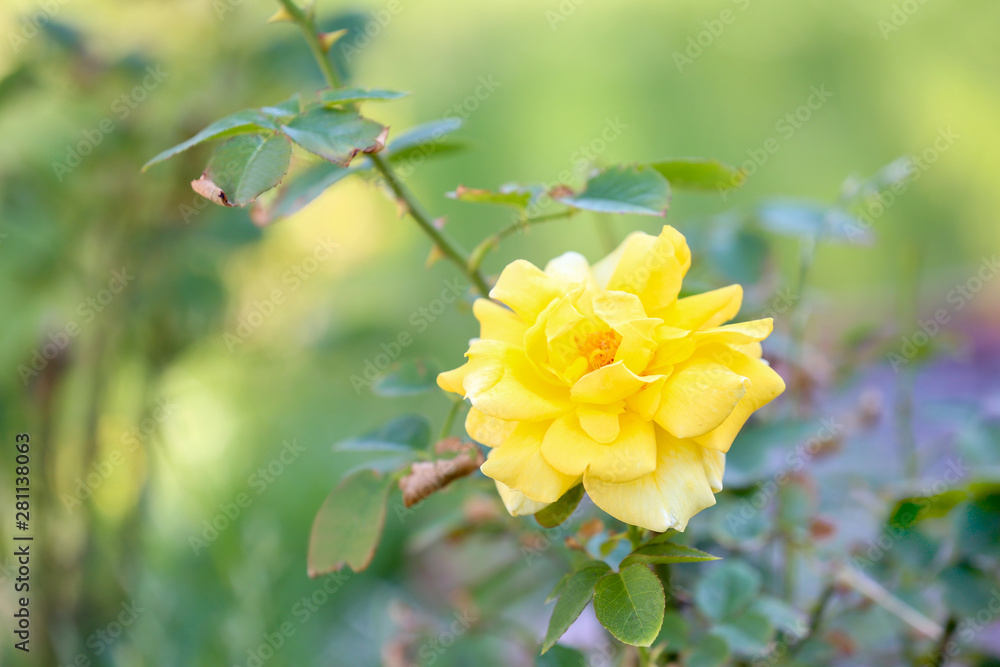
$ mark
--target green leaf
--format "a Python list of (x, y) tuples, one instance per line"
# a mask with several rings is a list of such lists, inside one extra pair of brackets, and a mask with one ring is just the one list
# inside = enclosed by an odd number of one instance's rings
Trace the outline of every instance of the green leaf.
[(723, 191), (735, 189), (741, 186), (745, 181), (745, 177), (741, 172), (726, 164), (714, 159), (690, 158), (681, 158), (650, 163), (649, 165), (667, 179), (671, 187), (679, 189)]
[(696, 606), (709, 617), (718, 621), (733, 617), (749, 606), (760, 590), (760, 574), (750, 566), (740, 561), (727, 561), (717, 567), (713, 567), (698, 580), (694, 595)]
[(405, 415), (392, 420), (381, 427), (365, 435), (342, 442), (334, 446), (334, 451), (390, 451), (405, 452), (425, 449), (430, 442), (431, 432), (429, 422), (421, 415)]
[(729, 657), (730, 652), (726, 641), (719, 637), (711, 635), (704, 635), (696, 644), (693, 650), (684, 664), (688, 667), (720, 667), (725, 664)]
[(407, 360), (397, 364), (373, 382), (373, 392), (378, 395), (390, 397), (408, 396), (423, 393), (437, 388), (437, 377), (440, 371), (433, 363), (423, 359)]
[(542, 509), (534, 515), (537, 522), (542, 526), (547, 528), (551, 528), (559, 525), (572, 515), (584, 494), (583, 484), (578, 484), (564, 493), (558, 500)]
[[(976, 500), (963, 508), (957, 517), (958, 546), (961, 551), (969, 555), (978, 554), (1000, 556), (1000, 493), (981, 492)], [(974, 484), (973, 491), (977, 490)]]
[(968, 492), (953, 490), (930, 496), (922, 496), (906, 498), (899, 501), (893, 509), (888, 524), (894, 527), (904, 529), (911, 527), (924, 519), (933, 518), (940, 518), (947, 515), (954, 507), (969, 497)]
[(545, 601), (546, 604), (555, 600), (561, 595), (568, 581), (572, 576), (574, 572), (568, 572), (560, 579), (547, 597)]
[(579, 616), (593, 597), (596, 583), (611, 569), (605, 564), (595, 561), (574, 573), (565, 583), (553, 611), (542, 647), (543, 654), (555, 645), (558, 640)]
[(273, 106), (262, 107), (260, 111), (270, 117), (281, 120), (294, 116), (300, 113), (301, 109), (300, 99), (300, 95), (297, 93), (285, 101)]
[(447, 138), (448, 135), (461, 127), (462, 121), (458, 117), (433, 121), (417, 126), (399, 135), (386, 149), (388, 159), (395, 163), (408, 161), (419, 156), (424, 158), (440, 154), (445, 154), (462, 150), (466, 145), (462, 142)]
[(669, 651), (676, 652), (686, 646), (689, 634), (689, 628), (687, 620), (678, 612), (673, 610), (669, 610), (665, 613), (661, 629), (654, 643), (658, 645), (662, 642), (666, 642)]
[(509, 190), (505, 191), (502, 187), (498, 193), (483, 189), (467, 188), (459, 185), (454, 192), (450, 192), (445, 195), (452, 199), (473, 203), (484, 203), (510, 206), (521, 209), (526, 208), (531, 200), (531, 194), (525, 191)]
[(379, 474), (365, 469), (345, 479), (327, 497), (314, 521), (309, 546), (308, 571), (311, 578), (342, 569), (345, 564), (356, 572), (364, 570), (370, 563), (383, 528), (389, 490), (393, 485), (393, 477)]
[(224, 204), (239, 206), (246, 206), (262, 193), (275, 187), (287, 172), (290, 163), (291, 147), (289, 142), (284, 136), (266, 136), (254, 134), (244, 134), (229, 139), (216, 148), (203, 177), (219, 188), (225, 196)]
[(673, 529), (668, 529), (667, 531), (654, 535), (641, 546), (646, 546), (668, 542), (670, 542), (679, 532)]
[(281, 128), (292, 140), (303, 148), (340, 166), (347, 167), (358, 153), (375, 153), (383, 148), (388, 129), (377, 122), (362, 117), (355, 111), (315, 107), (296, 117)]
[(346, 168), (327, 162), (321, 162), (310, 167), (282, 185), (277, 196), (264, 213), (264, 221), (269, 222), (289, 216), (300, 210), (317, 198), (331, 186), (349, 176), (363, 171), (369, 168), (369, 164), (351, 166)]
[(327, 90), (320, 92), (320, 102), (327, 106), (340, 105), (346, 105), (366, 101), (382, 101), (398, 99), (409, 95), (409, 93), (380, 89), (367, 90), (358, 88)]
[(754, 612), (748, 612), (722, 624), (717, 625), (712, 629), (712, 633), (724, 638), (731, 649), (745, 655), (753, 655), (761, 653), (765, 650), (774, 632), (774, 628), (766, 617)]
[(870, 241), (871, 235), (864, 224), (848, 212), (838, 206), (830, 206), (810, 201), (790, 200), (773, 200), (760, 205), (755, 214), (755, 219), (762, 228), (776, 234), (801, 238), (814, 238), (822, 240), (859, 240), (866, 243)]
[(611, 634), (624, 643), (636, 646), (650, 646), (658, 634), (664, 617), (665, 596), (660, 580), (645, 565), (637, 564), (623, 569), (619, 572), (607, 574), (598, 581), (594, 593), (594, 610), (599, 621)]
[(578, 650), (561, 645), (555, 645), (548, 652), (538, 658), (536, 662), (536, 667), (586, 667), (587, 663), (585, 655)]
[(719, 560), (719, 558), (698, 550), (689, 547), (668, 542), (661, 542), (653, 544), (648, 544), (641, 546), (626, 557), (621, 564), (622, 569), (635, 563), (648, 564), (664, 563), (662, 564), (697, 562), (704, 561)]
[(764, 595), (756, 599), (751, 607), (751, 611), (768, 619), (772, 625), (781, 631), (799, 636), (803, 635), (806, 630), (807, 616), (782, 600), (774, 597)]
[(160, 153), (145, 164), (142, 168), (143, 172), (150, 167), (192, 147), (206, 141), (223, 138), (246, 133), (254, 133), (263, 130), (278, 130), (277, 124), (267, 114), (257, 109), (246, 109), (221, 119), (211, 124), (189, 139)]
[(591, 178), (587, 183), (583, 192), (558, 198), (558, 201), (575, 208), (606, 213), (633, 214), (664, 216), (669, 204), (669, 186), (666, 180), (653, 168), (646, 166), (636, 167), (612, 167)]

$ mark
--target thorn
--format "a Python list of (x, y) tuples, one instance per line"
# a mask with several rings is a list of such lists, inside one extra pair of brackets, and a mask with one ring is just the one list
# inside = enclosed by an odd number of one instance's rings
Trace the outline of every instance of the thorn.
[(288, 22), (294, 22), (294, 18), (283, 5), (279, 10), (272, 15), (267, 21), (267, 23)]
[(319, 33), (319, 39), (322, 49), (326, 52), (342, 37), (347, 34), (348, 30), (346, 29), (341, 29), (327, 33)]
[(444, 258), (445, 256), (438, 245), (434, 244), (431, 248), (425, 262), (425, 269), (429, 269), (440, 260)]

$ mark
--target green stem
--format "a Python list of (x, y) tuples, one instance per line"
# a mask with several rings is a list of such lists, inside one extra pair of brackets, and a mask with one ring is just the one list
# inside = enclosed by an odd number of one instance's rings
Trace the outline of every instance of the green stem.
[(458, 414), (464, 402), (461, 398), (453, 401), (450, 409), (446, 416), (439, 439), (442, 440), (448, 437), (452, 429)]
[(488, 252), (492, 249), (496, 248), (503, 239), (530, 226), (554, 220), (569, 218), (577, 213), (578, 209), (567, 209), (561, 212), (530, 218), (522, 218), (502, 229), (494, 235), (488, 237), (472, 250), (469, 260), (470, 268), (477, 270)]
[(927, 664), (937, 667), (945, 667), (949, 657), (948, 651), (950, 643), (958, 624), (956, 617), (952, 615), (948, 618), (945, 626), (934, 652), (930, 662)]
[[(434, 226), (432, 217), (426, 212), (421, 204), (399, 179), (388, 164), (377, 153), (368, 156), (375, 168), (379, 171), (398, 200), (405, 204), (407, 211), (447, 258), (454, 263), (468, 278), (482, 296), (488, 297), (489, 288), (478, 267), (471, 267), (463, 249)], [(340, 88), (340, 80), (326, 52), (322, 46), (312, 9), (305, 11), (292, 0), (278, 0), (300, 28), (317, 62), (328, 85), (332, 88)]]
[(653, 665), (651, 654), (648, 648), (642, 647), (637, 647), (636, 646), (639, 658), (638, 667), (649, 667)]
[(398, 199), (404, 203), (410, 215), (438, 247), (445, 256), (454, 263), (468, 278), (482, 296), (488, 298), (489, 288), (478, 267), (470, 266), (470, 262), (464, 251), (433, 224), (432, 219), (417, 199), (405, 186), (387, 163), (377, 154), (373, 154), (369, 157), (376, 168), (382, 175), (390, 189)]
[(637, 526), (629, 525), (627, 534), (633, 550), (637, 549), (642, 544), (644, 530)]
[(805, 635), (797, 642), (791, 645), (789, 652), (789, 656), (794, 656), (805, 643), (817, 633), (821, 625), (824, 614), (836, 590), (835, 584), (831, 582), (826, 585), (811, 611), (807, 631)]

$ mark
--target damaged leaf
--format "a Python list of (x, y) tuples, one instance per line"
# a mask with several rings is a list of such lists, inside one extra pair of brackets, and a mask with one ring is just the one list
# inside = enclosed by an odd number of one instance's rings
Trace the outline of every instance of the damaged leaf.
[(400, 480), (399, 486), (403, 494), (404, 505), (409, 508), (434, 493), (444, 488), (453, 481), (470, 474), (477, 470), (484, 460), (477, 446), (470, 442), (464, 442), (459, 438), (449, 438), (438, 443), (435, 450), (440, 454), (451, 452), (459, 452), (453, 458), (439, 459), (429, 462), (417, 462), (412, 465), (411, 472)]
[(192, 189), (216, 203), (226, 206), (246, 206), (262, 193), (277, 186), (288, 170), (291, 154), (290, 142), (285, 138), (277, 135), (269, 137), (254, 135), (240, 135), (227, 140), (216, 149), (207, 168), (199, 180), (192, 182)]
[(305, 149), (327, 160), (346, 168), (358, 153), (376, 153), (384, 147), (389, 128), (374, 121), (361, 117), (356, 111), (314, 107), (282, 126), (282, 130), (296, 143)]

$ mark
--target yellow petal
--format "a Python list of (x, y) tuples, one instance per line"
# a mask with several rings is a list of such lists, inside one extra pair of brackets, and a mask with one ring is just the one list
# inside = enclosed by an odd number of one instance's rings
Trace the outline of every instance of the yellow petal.
[(628, 369), (637, 374), (641, 373), (646, 369), (653, 358), (658, 346), (654, 336), (655, 328), (661, 324), (661, 320), (653, 318), (647, 318), (618, 325), (615, 330), (623, 337), (615, 354), (614, 362), (622, 361)]
[(577, 408), (576, 413), (581, 427), (591, 438), (599, 443), (606, 444), (611, 442), (618, 437), (620, 431), (619, 414), (625, 409), (622, 403), (609, 406), (598, 406), (582, 405)]
[(763, 340), (769, 336), (773, 329), (773, 318), (768, 318), (732, 324), (714, 328), (704, 329), (691, 336), (698, 342), (714, 342), (733, 345), (742, 345)]
[(671, 369), (668, 368), (663, 370), (664, 375), (662, 375), (654, 382), (645, 384), (639, 391), (626, 399), (627, 408), (646, 421), (651, 421), (656, 413), (661, 402), (663, 388)]
[(731, 345), (732, 348), (751, 358), (757, 359), (761, 359), (762, 355), (762, 345), (758, 342), (751, 342), (740, 345)]
[(626, 367), (623, 362), (617, 362), (597, 369), (585, 375), (572, 387), (571, 396), (574, 401), (586, 403), (603, 404), (609, 404), (622, 400), (635, 393), (645, 384), (655, 381), (660, 376), (638, 376)]
[(589, 264), (583, 256), (575, 252), (567, 252), (550, 261), (545, 267), (544, 272), (561, 283), (568, 285), (583, 283), (589, 283), (593, 280), (591, 274)]
[(526, 260), (515, 260), (504, 269), (490, 293), (490, 297), (498, 300), (510, 307), (528, 325), (533, 324), (538, 316), (552, 300), (565, 293), (561, 284)]
[[(679, 292), (685, 271), (690, 262), (690, 253), (682, 236), (671, 227), (665, 226), (660, 235), (655, 237), (639, 232), (630, 234), (616, 251), (594, 266), (593, 271), (598, 284), (606, 277), (605, 289), (630, 292), (639, 296), (648, 312), (668, 305), (675, 300)], [(675, 242), (682, 246), (675, 248)]]
[(491, 449), (487, 460), (481, 467), (482, 472), (487, 476), (523, 494), (532, 500), (543, 503), (552, 503), (578, 482), (579, 476), (567, 475), (557, 470), (548, 463), (541, 453), (542, 438), (549, 427), (550, 422), (540, 423), (521, 422), (509, 437), (501, 446)]
[(646, 319), (646, 313), (638, 296), (627, 292), (615, 291), (597, 293), (592, 300), (593, 311), (599, 318), (612, 327), (636, 320)]
[(515, 345), (522, 345), (527, 327), (513, 311), (490, 300), (481, 298), (476, 300), (473, 305), (473, 313), (481, 326), (480, 338), (497, 340)]
[(511, 516), (523, 516), (532, 515), (545, 508), (550, 503), (543, 503), (532, 500), (520, 492), (512, 489), (501, 482), (496, 481), (495, 484), (499, 494), (507, 510)]
[(703, 453), (706, 476), (713, 492), (717, 493), (723, 490), (723, 477), (725, 466), (725, 460), (726, 454), (714, 449), (703, 448)]
[(730, 320), (738, 314), (742, 303), (743, 291), (741, 285), (735, 284), (723, 288), (679, 299), (661, 311), (656, 311), (650, 314), (662, 318), (666, 323), (679, 328), (697, 330), (706, 327), (716, 327)]
[(705, 355), (749, 380), (746, 393), (736, 406), (731, 414), (715, 429), (693, 439), (705, 447), (722, 451), (727, 451), (741, 428), (752, 413), (776, 397), (785, 390), (785, 384), (781, 377), (763, 361), (743, 354), (728, 346), (718, 345), (699, 351), (699, 355)]
[(510, 436), (518, 422), (500, 420), (485, 414), (475, 408), (470, 408), (465, 423), (466, 431), (471, 438), (488, 447), (495, 447), (500, 445)]
[(488, 415), (504, 420), (523, 420), (536, 421), (555, 418), (572, 408), (567, 401), (567, 392), (545, 382), (529, 364), (522, 351), (512, 346), (494, 341), (476, 340), (469, 350), (470, 368), (463, 382), (465, 394), (474, 407)]
[(556, 420), (545, 434), (542, 444), (542, 454), (553, 467), (571, 476), (578, 476), (585, 473), (602, 479), (622, 482), (636, 479), (653, 471), (656, 465), (656, 442), (653, 424), (642, 420), (633, 415), (624, 414), (621, 418), (621, 431), (610, 444), (601, 444), (593, 440), (581, 427), (573, 415), (568, 415)]
[(718, 363), (696, 361), (677, 370), (667, 378), (660, 405), (655, 417), (657, 423), (677, 438), (689, 438), (702, 435), (719, 426), (733, 411), (746, 392), (749, 381)]
[[(585, 489), (595, 504), (610, 515), (624, 522), (660, 532), (673, 528), (682, 532), (694, 514), (714, 504), (713, 483), (719, 480), (714, 473), (718, 467), (717, 457), (690, 440), (676, 439), (661, 428), (656, 428), (657, 454), (656, 470), (633, 481), (615, 483), (605, 481), (589, 474), (584, 475)], [(709, 480), (709, 468), (713, 474)]]

